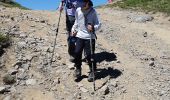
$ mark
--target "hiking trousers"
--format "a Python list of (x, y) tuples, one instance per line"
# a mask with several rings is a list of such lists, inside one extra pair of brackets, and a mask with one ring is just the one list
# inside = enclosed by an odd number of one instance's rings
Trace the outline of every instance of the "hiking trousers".
[[(74, 65), (77, 69), (81, 69), (82, 61), (82, 57), (83, 49), (86, 54), (86, 58), (89, 66), (90, 72), (92, 72), (92, 65), (91, 58), (92, 56), (94, 60), (93, 64), (94, 66), (94, 70), (96, 70), (96, 63), (94, 55), (93, 55), (91, 55), (90, 39), (82, 39), (77, 37), (76, 45), (75, 50), (75, 62), (74, 60), (75, 65)], [(92, 46), (93, 54), (94, 54), (95, 48), (95, 39), (92, 39)]]
[(66, 26), (68, 38), (67, 37), (68, 47), (68, 52), (70, 56), (73, 56), (74, 54), (75, 47), (76, 37), (70, 36), (71, 31), (72, 27), (73, 26), (75, 21), (75, 17), (74, 16), (66, 15)]

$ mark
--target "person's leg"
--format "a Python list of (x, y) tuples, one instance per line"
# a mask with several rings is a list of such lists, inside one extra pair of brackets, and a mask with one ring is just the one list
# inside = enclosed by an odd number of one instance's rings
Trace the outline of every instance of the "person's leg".
[(76, 68), (74, 76), (77, 78), (79, 78), (81, 75), (81, 71), (82, 59), (81, 61), (82, 57), (82, 53), (84, 45), (84, 40), (79, 38), (77, 38), (75, 52), (75, 57), (74, 55), (75, 59), (75, 62), (74, 60), (75, 65), (74, 65)]
[[(93, 77), (93, 72), (92, 68), (94, 68), (94, 73), (96, 70), (96, 63), (94, 55), (95, 47), (95, 41), (93, 38), (92, 43), (92, 45), (93, 55), (91, 55), (91, 49), (90, 44), (90, 40), (86, 40), (85, 42), (85, 46), (84, 49), (87, 55), (87, 59), (90, 71), (89, 73), (88, 80), (90, 82), (94, 81), (93, 80), (94, 75)], [(91, 61), (91, 56), (93, 58), (93, 61)]]
[(95, 41), (93, 38), (92, 43), (92, 47), (93, 55), (91, 55), (91, 49), (90, 44), (90, 40), (86, 40), (85, 43), (84, 51), (86, 52), (87, 59), (90, 71), (91, 73), (92, 69), (92, 65), (91, 58), (92, 56), (94, 61), (93, 62), (94, 67), (93, 65), (95, 71), (96, 69), (96, 63), (94, 55), (95, 49)]
[(70, 56), (70, 61), (73, 62), (74, 60), (74, 53), (75, 47), (76, 37), (74, 37), (70, 35), (71, 33), (72, 26), (73, 26), (75, 21), (75, 17), (74, 16), (70, 16), (66, 15), (66, 25), (68, 37), (67, 41), (68, 43), (68, 52)]

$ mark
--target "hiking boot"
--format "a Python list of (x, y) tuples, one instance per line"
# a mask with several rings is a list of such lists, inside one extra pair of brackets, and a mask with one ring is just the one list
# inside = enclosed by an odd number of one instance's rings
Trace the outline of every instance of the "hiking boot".
[(93, 75), (93, 72), (90, 72), (88, 76), (88, 80), (89, 82), (93, 82), (93, 77), (95, 80), (95, 72)]
[(76, 69), (74, 72), (73, 76), (77, 79), (80, 79), (81, 75), (81, 69)]

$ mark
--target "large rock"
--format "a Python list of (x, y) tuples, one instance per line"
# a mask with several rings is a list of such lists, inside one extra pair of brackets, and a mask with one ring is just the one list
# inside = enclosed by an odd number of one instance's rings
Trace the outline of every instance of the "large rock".
[(149, 21), (151, 21), (155, 18), (149, 15), (130, 15), (126, 17), (132, 21), (132, 22), (143, 23)]

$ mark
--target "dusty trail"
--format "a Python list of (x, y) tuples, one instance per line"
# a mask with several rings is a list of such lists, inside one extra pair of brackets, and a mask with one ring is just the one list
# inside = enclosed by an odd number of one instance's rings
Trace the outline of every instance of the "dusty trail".
[[(65, 17), (63, 13), (58, 36), (53, 65), (49, 66), (52, 48), (55, 36), (55, 30), (57, 25), (59, 12), (39, 11), (27, 11), (16, 9), (11, 9), (0, 7), (0, 27), (0, 31), (7, 32), (11, 26), (12, 31), (10, 33), (13, 37), (13, 42), (11, 47), (7, 49), (5, 53), (1, 57), (0, 65), (1, 70), (0, 77), (0, 87), (4, 87), (10, 92), (4, 91), (0, 95), (0, 99), (5, 100), (48, 100), (75, 100), (79, 99), (86, 100), (114, 100), (112, 99), (121, 100), (169, 100), (170, 96), (170, 33), (170, 22), (167, 17), (162, 14), (149, 14), (155, 18), (151, 21), (143, 22), (135, 22), (133, 18), (129, 18), (137, 15), (140, 16), (146, 15), (144, 13), (114, 8), (115, 9), (105, 8), (101, 8), (97, 9), (102, 23), (102, 28), (97, 34), (98, 38), (96, 46), (96, 54), (98, 70), (96, 85), (97, 90), (93, 96), (93, 88), (92, 83), (87, 82), (87, 77), (89, 69), (87, 65), (83, 62), (83, 79), (77, 83), (73, 81), (73, 71), (69, 67), (73, 66), (68, 60), (65, 27)], [(15, 75), (17, 82), (11, 85), (4, 85), (1, 78), (12, 69), (19, 71)]]

